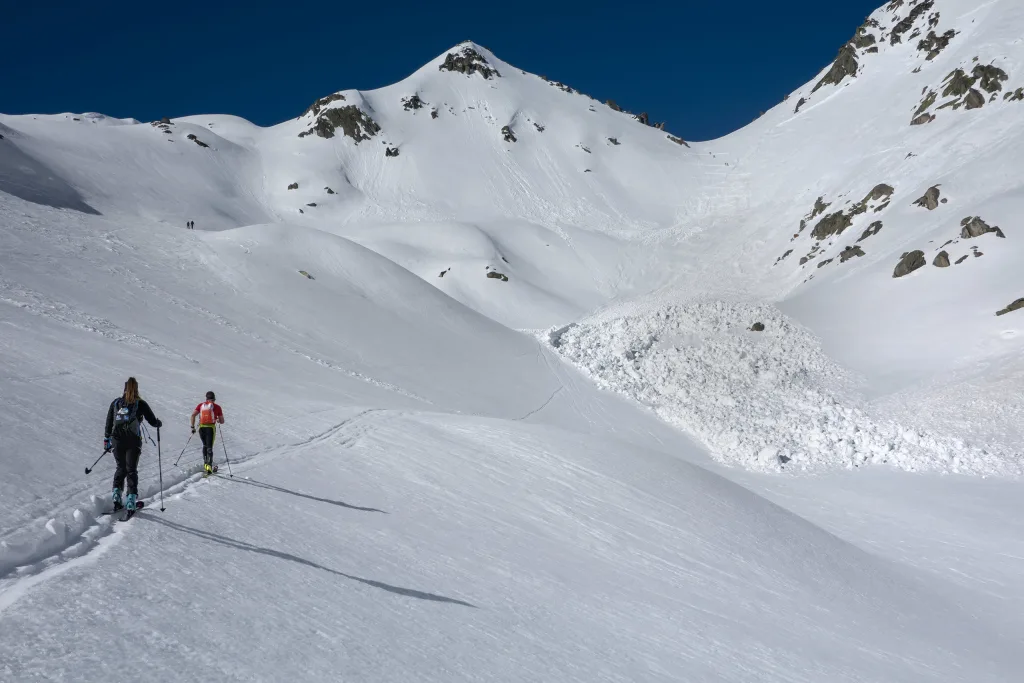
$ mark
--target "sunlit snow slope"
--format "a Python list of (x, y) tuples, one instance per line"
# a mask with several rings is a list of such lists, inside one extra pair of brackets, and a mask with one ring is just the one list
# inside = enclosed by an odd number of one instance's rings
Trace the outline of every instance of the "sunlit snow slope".
[[(1024, 500), (1019, 483), (1024, 445), (1024, 298), (1021, 166), (1024, 112), (1024, 11), (1017, 2), (894, 1), (875, 11), (820, 76), (747, 127), (721, 140), (697, 143), (506, 63), (472, 42), (456, 46), (394, 86), (329, 95), (292, 120), (266, 129), (224, 114), (145, 122), (78, 113), (0, 118), (0, 680), (95, 681), (145, 673), (161, 680), (572, 681), (1013, 681), (1024, 668)], [(105, 409), (131, 374), (164, 424), (159, 449), (147, 444), (139, 472), (147, 508), (128, 523), (107, 516), (111, 456), (83, 475), (99, 453)], [(228, 417), (217, 445), (218, 477), (200, 480), (187, 417), (207, 389), (215, 389)]]

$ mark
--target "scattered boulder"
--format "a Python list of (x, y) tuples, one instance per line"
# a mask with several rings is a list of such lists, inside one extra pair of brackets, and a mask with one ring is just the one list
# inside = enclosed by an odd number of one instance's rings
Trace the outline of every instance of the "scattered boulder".
[(936, 209), (939, 205), (940, 195), (939, 186), (930, 187), (923, 196), (914, 202), (915, 205), (928, 209), (930, 211)]
[(535, 128), (538, 132), (544, 132), (546, 128), (542, 125), (538, 123), (534, 122), (534, 124), (533, 124)]
[(996, 315), (1001, 316), (1013, 311), (1024, 309), (1024, 298), (1019, 298), (1013, 302), (1003, 309), (997, 312)]
[(923, 251), (919, 250), (915, 250), (904, 255), (894, 271), (893, 278), (899, 278), (925, 266), (926, 262)]
[(312, 202), (305, 205), (308, 207), (314, 208), (318, 205), (314, 202)]
[(846, 246), (840, 254), (840, 263), (844, 263), (852, 258), (865, 256), (865, 253), (861, 247), (853, 245), (855, 246)]
[(610, 137), (608, 138), (607, 138), (609, 143), (615, 146), (621, 145), (620, 144), (620, 143), (617, 139), (617, 138)]
[(296, 182), (289, 184), (287, 189), (290, 190), (295, 190), (299, 188), (299, 184)]
[(781, 256), (776, 260), (775, 265), (776, 265), (783, 260), (793, 253), (794, 249), (789, 249)]
[(984, 253), (976, 249), (972, 251), (972, 255), (975, 257), (980, 257), (984, 255)]
[(168, 117), (163, 117), (159, 120), (161, 124), (169, 125), (173, 125), (171, 121)]
[(690, 146), (681, 138), (668, 134), (668, 139), (677, 144), (685, 146), (689, 148)]
[(431, 118), (436, 120), (439, 116), (438, 110), (436, 109), (432, 109), (431, 114)]
[(1009, 101), (1024, 101), (1024, 88), (1019, 88), (1013, 92), (1007, 92), (1004, 97), (1004, 100)]
[(935, 120), (936, 116), (932, 114), (926, 113), (916, 117), (911, 121), (911, 125), (917, 126), (929, 123)]
[(800, 110), (804, 104), (806, 104), (807, 100), (805, 98), (801, 97), (798, 101), (794, 110), (794, 114), (799, 113)]
[(828, 259), (818, 263), (817, 268), (821, 268), (826, 265), (830, 264), (834, 259), (835, 258), (831, 258), (829, 259)]
[(439, 70), (460, 73), (468, 76), (478, 72), (485, 80), (494, 77), (500, 77), (500, 73), (490, 65), (483, 56), (471, 47), (466, 46), (458, 53), (448, 53), (443, 63), (439, 66)]
[(749, 329), (749, 331), (757, 332), (761, 332), (765, 331), (765, 325), (760, 322), (755, 322)]
[(385, 154), (386, 157), (399, 157), (399, 147), (386, 147)]
[(965, 255), (961, 257), (955, 262), (955, 265), (958, 265), (962, 263), (968, 259), (970, 257), (967, 255)]
[(505, 275), (496, 271), (489, 271), (486, 275), (487, 278), (498, 279), (504, 282), (508, 282), (508, 277)]
[(1002, 83), (1009, 79), (1006, 72), (999, 68), (992, 65), (976, 65), (972, 72), (973, 76), (980, 81), (979, 86), (988, 93), (995, 93), (1002, 90)]
[(937, 267), (944, 268), (950, 266), (949, 254), (944, 250), (937, 255), (933, 261), (933, 265)]
[(442, 278), (451, 270), (450, 266), (449, 268), (443, 271), (441, 271), (438, 277)]
[(501, 133), (505, 142), (517, 142), (517, 139), (509, 125), (502, 126)]
[(327, 193), (327, 194), (332, 195), (336, 193), (330, 187), (326, 187), (324, 188)]
[(315, 278), (305, 270), (299, 270), (298, 272), (307, 278), (307, 279), (314, 280)]
[(984, 96), (977, 89), (971, 89), (963, 101), (966, 110), (971, 110), (983, 107), (986, 102)]
[(961, 238), (966, 239), (975, 238), (988, 233), (994, 233), (1001, 238), (1006, 237), (998, 226), (994, 227), (990, 226), (978, 216), (964, 218), (961, 222)]
[(380, 126), (368, 115), (355, 105), (348, 105), (343, 107), (323, 110), (316, 120), (314, 125), (311, 129), (299, 134), (300, 138), (314, 133), (320, 137), (327, 139), (333, 138), (337, 129), (340, 128), (345, 136), (352, 138), (356, 143), (367, 140), (381, 130)]
[(200, 140), (199, 140), (195, 134), (188, 134), (187, 139), (191, 140), (201, 147), (206, 148), (210, 146)]
[(612, 110), (617, 112), (621, 112), (623, 110), (619, 106), (614, 100), (608, 99), (605, 104)]
[(325, 108), (333, 102), (345, 100), (345, 96), (339, 93), (335, 93), (319, 99), (318, 99), (303, 112), (302, 116), (309, 114), (316, 116)]

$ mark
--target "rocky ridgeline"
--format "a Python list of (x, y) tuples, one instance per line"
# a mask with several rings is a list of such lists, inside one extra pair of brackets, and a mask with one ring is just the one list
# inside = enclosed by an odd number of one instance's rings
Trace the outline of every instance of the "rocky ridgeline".
[[(960, 109), (971, 110), (982, 108), (987, 104), (996, 102), (1005, 82), (1010, 78), (1009, 74), (1001, 68), (991, 64), (987, 65), (975, 64), (969, 72), (962, 66), (949, 73), (943, 80), (939, 88), (926, 88), (921, 101), (911, 118), (911, 125), (924, 125), (935, 120), (938, 116), (930, 111), (941, 97), (946, 100), (934, 110), (937, 111), (948, 109), (955, 111)], [(1024, 100), (1024, 88), (1014, 92), (1007, 92), (1002, 99), (1004, 102)]]
[(443, 63), (438, 67), (440, 71), (465, 74), (467, 77), (477, 73), (485, 79), (500, 78), (501, 74), (496, 69), (492, 67), (484, 57), (472, 47), (467, 45), (457, 52), (447, 54)]

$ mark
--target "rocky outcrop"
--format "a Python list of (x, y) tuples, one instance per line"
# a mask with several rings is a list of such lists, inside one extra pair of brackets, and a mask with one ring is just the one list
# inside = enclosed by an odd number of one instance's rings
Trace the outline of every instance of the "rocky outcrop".
[(914, 205), (928, 209), (930, 211), (935, 209), (939, 206), (940, 200), (940, 195), (939, 186), (930, 187), (923, 196), (914, 202)]
[(329, 187), (324, 187), (325, 190), (328, 195), (332, 195), (337, 194)]
[(677, 144), (685, 146), (689, 148), (690, 146), (681, 138), (668, 134), (668, 139)]
[(945, 268), (950, 266), (949, 254), (944, 250), (937, 255), (933, 261), (933, 265), (937, 267)]
[(432, 109), (431, 112), (431, 118), (436, 120), (439, 116), (438, 110), (436, 109)]
[(936, 35), (934, 31), (929, 31), (928, 35), (920, 41), (917, 46), (918, 50), (926, 53), (926, 60), (931, 61), (941, 53), (948, 46), (950, 42), (956, 35), (956, 30), (950, 29), (941, 36)]
[(334, 102), (345, 100), (345, 96), (339, 93), (335, 93), (319, 99), (318, 99), (303, 112), (302, 117), (311, 114), (315, 116), (319, 115), (322, 110)]
[(385, 152), (385, 157), (398, 157), (400, 152), (399, 153), (399, 148), (387, 146)]
[(925, 0), (912, 8), (908, 15), (894, 26), (890, 34), (890, 44), (895, 45), (901, 43), (903, 35), (912, 29), (917, 20), (923, 15), (930, 11), (934, 5), (933, 0)]
[(979, 237), (985, 234), (994, 233), (1001, 238), (1005, 238), (1004, 234), (998, 226), (994, 227), (989, 226), (984, 220), (977, 216), (964, 218), (961, 222), (962, 231), (960, 235), (962, 239), (967, 239)]
[(299, 184), (296, 182), (289, 184), (287, 189), (290, 190), (295, 190), (299, 188)]
[(504, 282), (508, 282), (508, 277), (501, 273), (493, 270), (486, 273), (486, 278), (497, 279)]
[(612, 110), (617, 112), (621, 112), (623, 110), (617, 104), (614, 100), (608, 99), (605, 104)]
[(1004, 96), (1004, 101), (1024, 101), (1024, 88), (1019, 88), (1013, 92), (1007, 92)]
[(821, 219), (812, 231), (811, 236), (818, 240), (823, 240), (832, 235), (839, 235), (846, 229), (852, 225), (852, 216), (847, 216), (842, 210), (828, 215)]
[(922, 125), (929, 123), (935, 120), (936, 116), (928, 113), (924, 113), (916, 117), (911, 121), (911, 125), (915, 126)]
[(894, 270), (893, 278), (899, 278), (925, 266), (926, 262), (923, 251), (919, 250), (915, 250), (904, 255)]
[(299, 134), (300, 138), (313, 134), (326, 139), (333, 138), (340, 128), (344, 136), (352, 138), (356, 143), (367, 140), (382, 130), (379, 125), (368, 115), (355, 105), (348, 105), (342, 107), (323, 110), (317, 118), (312, 128)]
[(868, 238), (877, 234), (881, 231), (883, 225), (882, 221), (876, 221), (868, 227), (856, 241), (860, 242)]
[(1024, 309), (1024, 297), (1016, 300), (1003, 309), (996, 313), (997, 316), (1001, 316), (1009, 313), (1013, 311)]
[(962, 263), (968, 259), (969, 257), (968, 255), (964, 255), (958, 259), (955, 263), (955, 265), (958, 265)]
[(422, 108), (427, 104), (420, 98), (418, 94), (414, 94), (401, 100), (405, 111), (418, 110)]
[(510, 126), (507, 125), (502, 127), (501, 132), (504, 142), (517, 142), (517, 139), (515, 135)]
[(760, 322), (755, 322), (749, 329), (750, 331), (757, 332), (761, 332), (765, 331), (765, 325)]
[(621, 144), (618, 140), (617, 138), (609, 137), (607, 139), (609, 143), (615, 146), (617, 146)]
[(847, 43), (840, 50), (836, 59), (829, 70), (821, 80), (816, 84), (812, 90), (812, 94), (825, 85), (837, 85), (848, 77), (856, 77), (859, 66), (857, 59), (856, 47), (851, 43)]
[(447, 54), (444, 62), (438, 67), (440, 71), (446, 71), (463, 74), (469, 76), (475, 73), (479, 74), (485, 79), (498, 78), (501, 74), (490, 65), (482, 55), (470, 46), (462, 47), (460, 52)]
[(840, 254), (840, 263), (844, 263), (852, 258), (865, 256), (865, 253), (861, 247), (857, 246), (846, 246)]
[(807, 100), (805, 98), (801, 97), (798, 101), (796, 105), (794, 110), (794, 114), (799, 113), (800, 110), (804, 104), (806, 104)]
[(188, 134), (186, 138), (194, 142), (199, 146), (204, 148), (208, 148), (210, 146), (198, 139), (198, 137), (194, 134)]

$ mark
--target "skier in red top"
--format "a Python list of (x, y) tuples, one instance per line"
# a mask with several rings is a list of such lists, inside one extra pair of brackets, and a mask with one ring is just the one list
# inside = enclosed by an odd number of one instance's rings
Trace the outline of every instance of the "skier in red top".
[(209, 390), (206, 394), (206, 401), (197, 406), (191, 416), (190, 421), (192, 433), (196, 433), (195, 419), (199, 416), (199, 432), (203, 446), (204, 469), (207, 475), (217, 470), (213, 465), (213, 453), (217, 424), (224, 424), (224, 419), (221, 407), (215, 403), (215, 393)]

